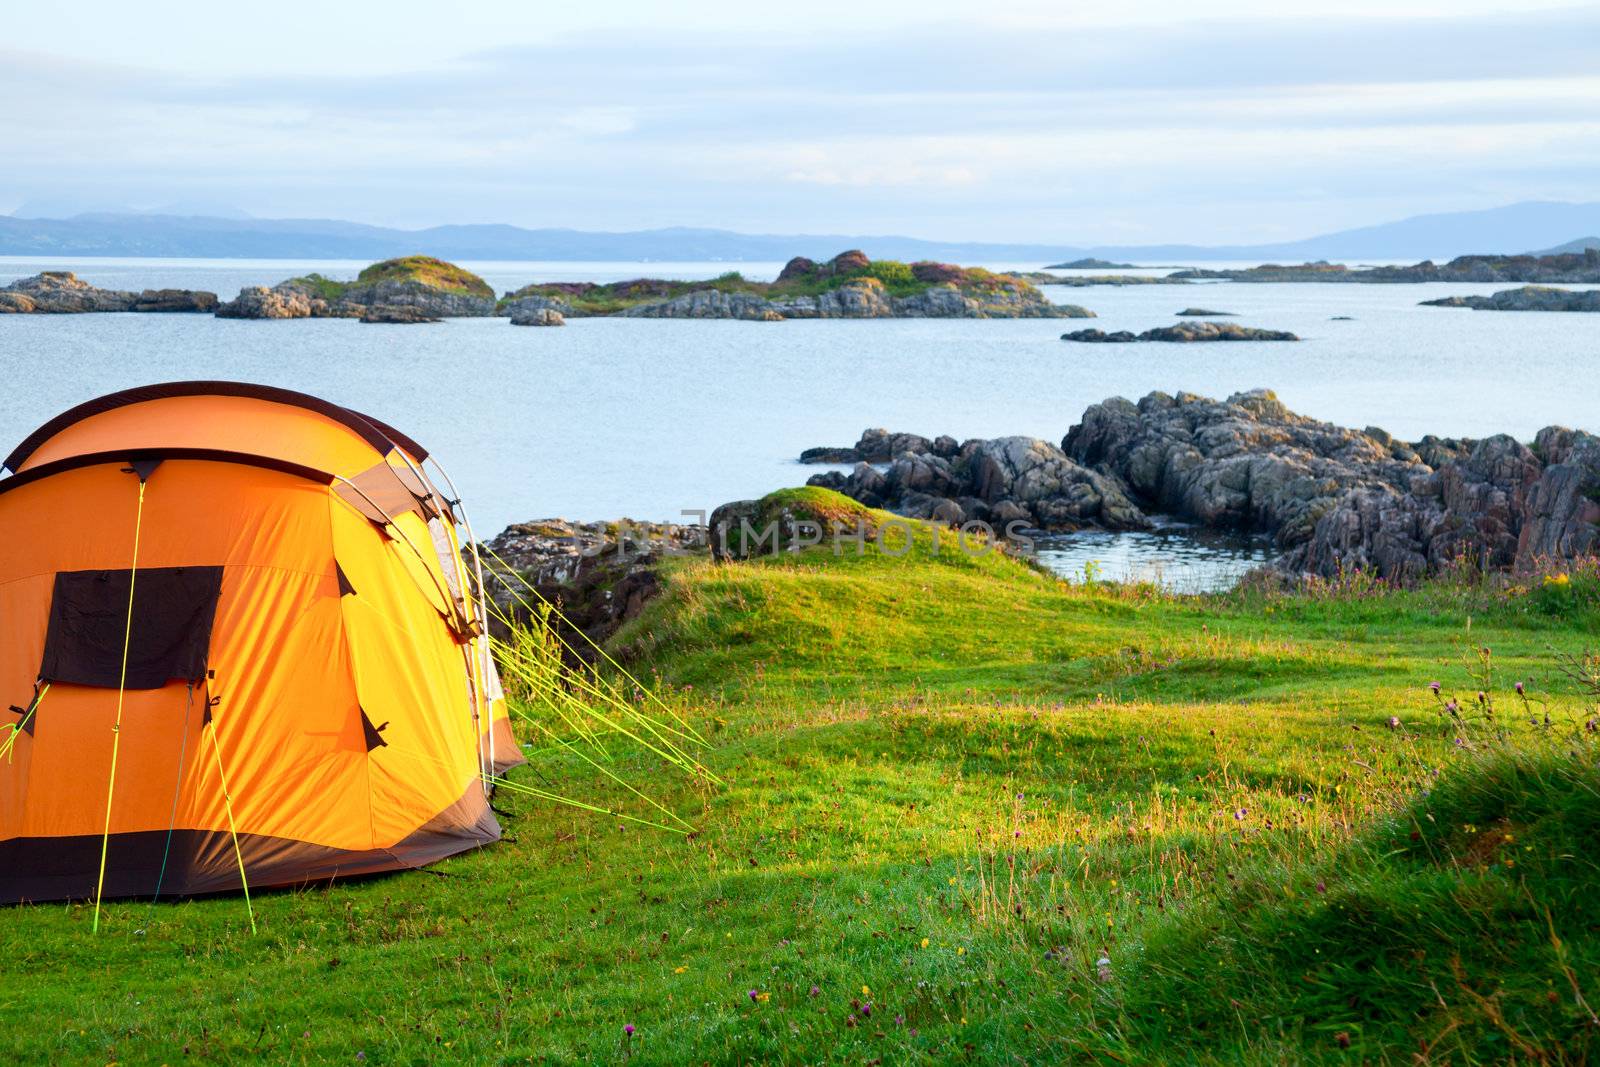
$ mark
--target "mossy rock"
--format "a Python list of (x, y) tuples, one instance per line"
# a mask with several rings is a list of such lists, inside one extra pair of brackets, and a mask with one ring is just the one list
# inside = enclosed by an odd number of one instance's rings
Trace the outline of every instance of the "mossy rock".
[(719, 558), (743, 559), (753, 556), (801, 549), (824, 543), (836, 533), (853, 538), (859, 529), (867, 538), (876, 534), (881, 513), (835, 491), (815, 486), (782, 489), (756, 500), (736, 501), (715, 509), (709, 523), (713, 554)]
[(416, 282), (433, 289), (491, 300), (495, 298), (494, 290), (480, 277), (454, 264), (430, 256), (412, 255), (375, 263), (361, 271), (355, 284), (362, 286), (376, 285), (385, 282)]

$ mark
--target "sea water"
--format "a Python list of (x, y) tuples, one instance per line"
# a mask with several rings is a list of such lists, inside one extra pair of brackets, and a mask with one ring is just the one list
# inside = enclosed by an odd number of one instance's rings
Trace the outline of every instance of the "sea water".
[[(305, 391), (354, 407), (402, 429), (436, 453), (465, 495), (480, 535), (530, 518), (684, 520), (725, 502), (800, 483), (817, 470), (795, 462), (806, 446), (851, 444), (866, 426), (964, 438), (1024, 434), (1058, 443), (1088, 405), (1109, 397), (1184, 391), (1213, 396), (1267, 386), (1296, 412), (1354, 427), (1376, 426), (1408, 441), (1427, 434), (1477, 437), (1504, 431), (1526, 441), (1548, 423), (1600, 430), (1600, 315), (1498, 312), (1419, 307), (1420, 300), (1506, 288), (1479, 284), (1221, 284), (1046, 289), (1052, 299), (1093, 309), (1097, 320), (905, 320), (750, 322), (572, 318), (563, 329), (512, 328), (505, 319), (467, 319), (422, 326), (378, 326), (347, 320), (248, 321), (180, 314), (0, 315), (0, 436), (8, 447), (50, 416), (95, 395), (136, 385), (198, 377), (253, 381)], [(1076, 577), (1092, 562), (1105, 577), (1152, 573), (1178, 588), (1215, 588), (1272, 555), (1269, 545), (1168, 528), (1152, 534), (1087, 534), (1051, 541), (1042, 559)], [(227, 300), (243, 285), (268, 284), (311, 271), (351, 278), (362, 263), (204, 260), (0, 259), (0, 284), (47, 269), (68, 269), (104, 288), (210, 288)], [(465, 263), (501, 292), (535, 281), (713, 276), (735, 268), (752, 278), (772, 278), (779, 263)], [(1296, 332), (1302, 342), (1092, 345), (1058, 340), (1067, 329), (1141, 330), (1170, 323), (1188, 305), (1234, 312), (1231, 322)]]

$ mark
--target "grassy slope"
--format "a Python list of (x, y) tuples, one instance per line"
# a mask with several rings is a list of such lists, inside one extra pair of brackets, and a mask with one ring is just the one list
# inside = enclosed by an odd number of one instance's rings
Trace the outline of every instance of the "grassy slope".
[[(1597, 1000), (1595, 753), (1582, 765), (1525, 739), (1522, 756), (1457, 753), (1424, 686), (1476, 693), (1486, 644), (1502, 708), (1516, 677), (1561, 720), (1588, 710), (1557, 683), (1551, 649), (1579, 650), (1600, 619), (1582, 600), (1435, 588), (1412, 594), (1170, 600), (1137, 590), (1068, 588), (1003, 558), (931, 557), (925, 539), (908, 557), (807, 555), (725, 566), (679, 561), (665, 596), (621, 641), (660, 673), (665, 692), (713, 737), (706, 760), (728, 783), (708, 790), (632, 764), (632, 776), (702, 828), (688, 840), (503, 794), (509, 842), (414, 874), (256, 899), (261, 933), (250, 937), (239, 899), (114, 905), (98, 938), (82, 906), (51, 905), (0, 911), (10, 1025), (0, 1031), (0, 1060), (215, 1062), (261, 1055), (278, 1062), (606, 1062), (1144, 1060), (1407, 1062), (1422, 1045), (1437, 1062), (1494, 1062), (1533, 1048), (1579, 1060), (1593, 1038), (1573, 989)], [(608, 792), (586, 775), (543, 766), (565, 789), (591, 798)]]

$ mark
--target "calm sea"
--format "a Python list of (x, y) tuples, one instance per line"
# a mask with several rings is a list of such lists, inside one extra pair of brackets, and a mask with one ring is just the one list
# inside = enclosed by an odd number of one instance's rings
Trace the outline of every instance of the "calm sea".
[[(1084, 304), (1099, 314), (1097, 321), (720, 321), (574, 320), (564, 329), (512, 328), (504, 319), (456, 320), (429, 326), (373, 326), (348, 320), (234, 321), (187, 315), (0, 316), (0, 435), (6, 447), (58, 411), (95, 395), (139, 384), (196, 377), (248, 380), (294, 388), (358, 408), (406, 430), (439, 456), (466, 496), (480, 534), (533, 517), (681, 519), (685, 513), (802, 482), (814, 471), (793, 461), (805, 446), (850, 443), (868, 426), (963, 437), (1025, 434), (1058, 441), (1088, 405), (1107, 397), (1184, 390), (1216, 396), (1254, 387), (1271, 387), (1294, 410), (1346, 425), (1381, 427), (1402, 438), (1508, 432), (1525, 439), (1552, 422), (1600, 430), (1600, 315), (1480, 312), (1418, 307), (1418, 301), (1448, 294), (1490, 293), (1502, 285), (1217, 284), (1047, 290), (1056, 301)], [(1266, 554), (1260, 543), (1209, 542), (1171, 531), (1137, 536), (1088, 535), (1052, 543), (1053, 565), (1076, 575), (1093, 559), (1107, 577), (1151, 571), (1190, 588), (1222, 583)], [(310, 271), (348, 278), (364, 264), (349, 262), (154, 260), (0, 260), (0, 284), (45, 269), (71, 269), (94, 284), (117, 288), (199, 287), (230, 298), (244, 285), (267, 284)], [(1235, 312), (1238, 323), (1295, 331), (1302, 343), (1087, 345), (1061, 342), (1060, 332), (1084, 326), (1138, 330), (1175, 321), (1175, 312), (1190, 305)], [(779, 263), (465, 263), (501, 291), (543, 280), (614, 280), (642, 276), (705, 278), (736, 268), (753, 278), (771, 278)]]

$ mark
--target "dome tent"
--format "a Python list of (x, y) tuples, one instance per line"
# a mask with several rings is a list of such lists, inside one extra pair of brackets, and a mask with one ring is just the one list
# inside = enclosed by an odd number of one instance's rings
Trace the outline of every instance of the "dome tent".
[(184, 382), (118, 392), (67, 411), (33, 433), (6, 459), (0, 494), (0, 707), (0, 786), (0, 902), (178, 895), (285, 885), (415, 867), (499, 839), (486, 791), (493, 779), (520, 762), (457, 527), (462, 511), (425, 473), (426, 450), (385, 424), (339, 406), (287, 390), (225, 382)]

